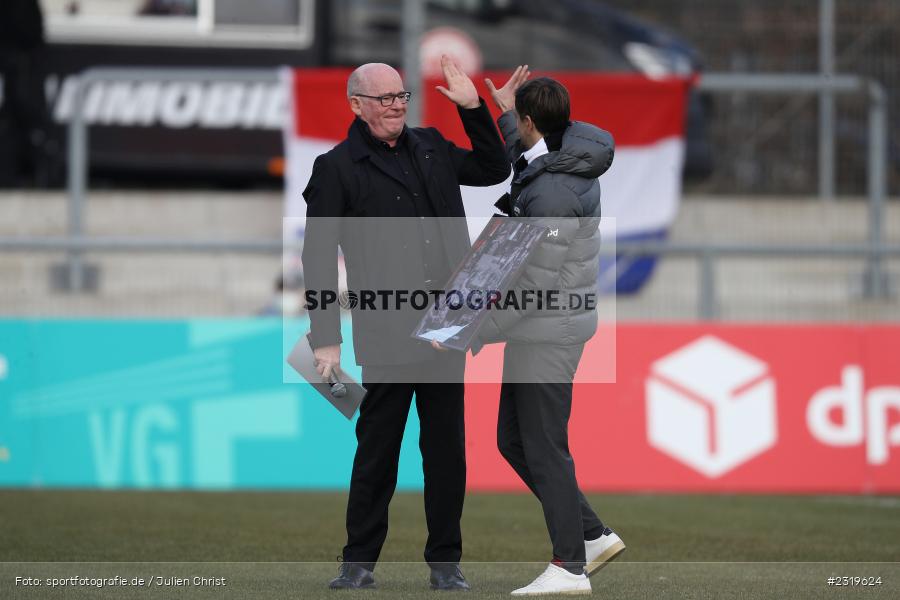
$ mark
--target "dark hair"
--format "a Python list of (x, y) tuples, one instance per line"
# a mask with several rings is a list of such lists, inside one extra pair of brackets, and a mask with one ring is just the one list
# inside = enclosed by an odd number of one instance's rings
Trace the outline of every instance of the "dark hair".
[(516, 91), (515, 98), (515, 108), (520, 118), (530, 116), (536, 127), (543, 135), (564, 130), (569, 125), (570, 111), (570, 104), (569, 95), (565, 87), (556, 80), (546, 77), (540, 77), (527, 82)]

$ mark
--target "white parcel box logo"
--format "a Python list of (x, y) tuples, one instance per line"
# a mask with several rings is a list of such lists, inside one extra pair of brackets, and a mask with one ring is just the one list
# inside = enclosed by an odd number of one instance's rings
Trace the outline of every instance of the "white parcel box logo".
[(765, 363), (713, 336), (705, 336), (652, 364), (651, 373), (646, 383), (648, 440), (652, 446), (711, 478), (719, 476), (772, 447), (777, 437), (775, 386)]

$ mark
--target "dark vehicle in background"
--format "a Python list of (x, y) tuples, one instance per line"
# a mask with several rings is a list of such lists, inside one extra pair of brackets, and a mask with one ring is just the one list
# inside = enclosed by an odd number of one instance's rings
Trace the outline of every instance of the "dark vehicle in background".
[[(90, 126), (90, 164), (93, 177), (158, 184), (228, 182), (240, 184), (278, 182), (282, 116), (289, 102), (274, 73), (279, 64), (301, 67), (351, 66), (375, 60), (400, 65), (402, 2), (380, 0), (42, 0), (47, 41), (44, 59), (47, 99), (55, 137), (62, 142), (72, 108), (73, 76), (92, 66), (259, 68), (274, 70), (271, 83), (229, 83), (204, 80), (172, 82), (102, 82), (86, 90), (86, 119)], [(701, 70), (701, 61), (689, 44), (666, 32), (592, 0), (429, 0), (427, 4), (425, 31), (444, 26), (464, 32), (476, 43), (486, 69), (504, 70), (524, 62), (539, 70), (584, 70), (643, 73), (650, 77), (689, 76)], [(711, 168), (703, 101), (694, 93), (687, 114), (686, 176), (705, 175)]]

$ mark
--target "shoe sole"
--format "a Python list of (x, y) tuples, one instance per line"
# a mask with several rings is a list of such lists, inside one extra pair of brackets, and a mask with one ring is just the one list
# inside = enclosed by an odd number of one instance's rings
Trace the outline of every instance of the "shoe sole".
[(435, 591), (454, 592), (467, 592), (471, 591), (471, 587), (441, 587), (434, 584), (430, 584), (430, 588)]
[(551, 595), (591, 595), (592, 591), (590, 588), (585, 590), (580, 590), (558, 591), (550, 592), (550, 591), (530, 593), (524, 594), (510, 594), (516, 597), (550, 596)]
[(471, 591), (470, 588), (443, 588), (431, 586), (431, 590), (435, 591), (453, 593), (467, 593)]
[(594, 575), (611, 562), (620, 556), (626, 549), (626, 547), (623, 542), (619, 541), (613, 545), (586, 566), (586, 571), (588, 578)]
[(364, 589), (368, 590), (377, 589), (377, 583), (372, 583), (360, 586), (353, 586), (335, 587), (329, 586), (329, 590), (353, 590)]

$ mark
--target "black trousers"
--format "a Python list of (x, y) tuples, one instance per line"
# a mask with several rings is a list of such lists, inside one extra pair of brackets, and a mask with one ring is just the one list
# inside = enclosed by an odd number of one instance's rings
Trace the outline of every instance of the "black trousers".
[(356, 426), (358, 445), (354, 459), (346, 519), (348, 541), (343, 550), (343, 561), (360, 563), (370, 570), (374, 569), (388, 531), (388, 508), (396, 487), (401, 441), (414, 395), (420, 424), (419, 445), (423, 460), (425, 509), (428, 532), (424, 555), (428, 563), (459, 563), (462, 551), (460, 521), (462, 514), (466, 482), (464, 404), (464, 355), (449, 352), (436, 360), (410, 365), (383, 367), (363, 367), (363, 383), (367, 390)]
[(504, 353), (504, 371), (498, 419), (498, 447), (502, 455), (541, 503), (555, 558), (576, 569), (585, 564), (584, 540), (599, 537), (605, 526), (594, 512), (577, 484), (574, 461), (568, 448), (568, 423), (571, 411), (574, 375), (584, 346), (521, 345), (507, 343)]

